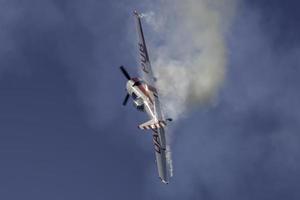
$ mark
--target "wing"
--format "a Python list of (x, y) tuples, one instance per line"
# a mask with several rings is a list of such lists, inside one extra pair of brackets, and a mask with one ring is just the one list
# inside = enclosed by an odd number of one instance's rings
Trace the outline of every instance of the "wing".
[(147, 84), (152, 85), (154, 85), (155, 80), (153, 74), (151, 66), (148, 52), (144, 36), (142, 26), (141, 19), (141, 15), (136, 11), (134, 11), (134, 15), (136, 16), (137, 29), (138, 33), (138, 48), (140, 60), (140, 66), (142, 73), (143, 77)]
[[(137, 11), (133, 11), (136, 17), (138, 36), (138, 46), (140, 57), (140, 65), (144, 80), (150, 88), (154, 94), (154, 111), (155, 119), (152, 120), (158, 123), (164, 121), (160, 106), (159, 98), (157, 92), (155, 88), (155, 80), (151, 66), (148, 52), (143, 32), (141, 20), (141, 15), (139, 15)], [(163, 183), (168, 183), (170, 174), (169, 173), (169, 168), (167, 160), (167, 155), (166, 142), (165, 131), (163, 126), (154, 126), (157, 128), (151, 128), (153, 132), (153, 141), (155, 152), (158, 171), (159, 176)], [(150, 126), (146, 123), (140, 126), (144, 127)]]
[(160, 128), (156, 129), (153, 129), (153, 142), (155, 150), (156, 162), (159, 176), (162, 182), (167, 184), (169, 181), (169, 177), (170, 175), (168, 169), (169, 169), (167, 159), (167, 152), (165, 138), (165, 133), (164, 128)]
[[(167, 158), (167, 145), (165, 131), (164, 126), (157, 126), (159, 127), (154, 130), (153, 131), (153, 141), (155, 149), (156, 154), (156, 158), (159, 175), (163, 183), (168, 183), (170, 175), (169, 171), (171, 163), (168, 163)], [(161, 122), (166, 126), (166, 122), (163, 116), (163, 114), (160, 105), (159, 97), (157, 93), (154, 96), (154, 112), (156, 117), (156, 121)]]

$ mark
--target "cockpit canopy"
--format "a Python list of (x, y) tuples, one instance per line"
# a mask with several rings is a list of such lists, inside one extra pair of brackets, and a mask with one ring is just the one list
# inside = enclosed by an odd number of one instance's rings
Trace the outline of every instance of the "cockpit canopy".
[(134, 106), (140, 111), (144, 111), (144, 102), (142, 98), (141, 97), (137, 97), (135, 93), (132, 93), (132, 98), (134, 99), (133, 103), (134, 101)]

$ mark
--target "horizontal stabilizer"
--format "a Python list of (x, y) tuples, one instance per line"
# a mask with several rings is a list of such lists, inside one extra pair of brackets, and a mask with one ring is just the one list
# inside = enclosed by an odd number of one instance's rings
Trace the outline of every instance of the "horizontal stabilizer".
[(163, 128), (167, 125), (165, 121), (159, 120), (161, 121), (154, 121), (153, 119), (151, 120), (146, 122), (138, 126), (139, 128), (140, 129), (145, 130), (149, 130), (149, 129), (153, 130), (154, 129)]

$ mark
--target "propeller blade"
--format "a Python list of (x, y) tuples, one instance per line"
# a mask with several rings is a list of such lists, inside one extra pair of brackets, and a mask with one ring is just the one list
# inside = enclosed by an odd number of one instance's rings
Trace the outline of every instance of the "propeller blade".
[(125, 97), (124, 102), (123, 100), (123, 105), (124, 107), (127, 103), (129, 98), (129, 94), (128, 93)]
[(120, 66), (120, 68), (125, 77), (129, 80), (131, 79), (130, 75), (129, 74), (124, 67), (125, 66)]

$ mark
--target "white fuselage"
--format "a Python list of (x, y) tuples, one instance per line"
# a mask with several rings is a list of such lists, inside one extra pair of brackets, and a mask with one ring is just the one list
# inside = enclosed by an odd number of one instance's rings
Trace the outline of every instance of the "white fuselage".
[(134, 102), (134, 104), (137, 109), (141, 111), (145, 111), (149, 116), (152, 119), (158, 120), (156, 118), (154, 103), (154, 94), (155, 92), (150, 90), (148, 85), (141, 80), (137, 78), (133, 78), (127, 82), (126, 87), (128, 93), (132, 98)]

